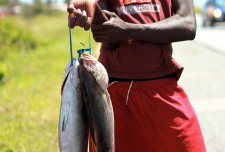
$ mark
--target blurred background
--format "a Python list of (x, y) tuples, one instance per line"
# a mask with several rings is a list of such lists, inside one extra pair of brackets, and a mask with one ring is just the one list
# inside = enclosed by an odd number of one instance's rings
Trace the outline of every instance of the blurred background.
[[(61, 99), (60, 90), (65, 68), (70, 59), (69, 46), (69, 36), (67, 23), (66, 0), (0, 0), (0, 152), (55, 152), (59, 151), (58, 144), (58, 135), (57, 130)], [(197, 33), (195, 41), (189, 41), (174, 43), (174, 58), (185, 67), (179, 83), (186, 91), (195, 110), (199, 119), (208, 152), (225, 152), (225, 72), (224, 68), (225, 64), (225, 50), (224, 46), (225, 24), (223, 21), (225, 18), (224, 12), (225, 0), (213, 0), (209, 2), (206, 0), (194, 0), (197, 23)], [(72, 32), (74, 56), (77, 58), (76, 50), (83, 47), (79, 42), (83, 42), (88, 49), (89, 45), (89, 33), (79, 28), (74, 28)], [(97, 58), (98, 52), (99, 44), (94, 42), (91, 36), (91, 43), (93, 54)]]

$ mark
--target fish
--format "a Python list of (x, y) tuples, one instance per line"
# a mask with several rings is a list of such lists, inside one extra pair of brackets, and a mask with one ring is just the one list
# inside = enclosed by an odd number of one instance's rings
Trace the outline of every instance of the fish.
[(114, 126), (114, 114), (110, 96), (107, 90), (108, 84), (108, 75), (106, 70), (104, 66), (95, 58), (87, 54), (83, 54), (79, 61), (79, 69), (81, 81), (82, 91), (84, 98), (84, 103), (88, 118), (88, 122), (92, 139), (94, 143), (97, 152), (115, 152)]
[(79, 62), (75, 59), (73, 59), (73, 65), (72, 67), (71, 62), (68, 63), (65, 69), (65, 73), (64, 78), (61, 89), (61, 104), (59, 120), (58, 128), (58, 132), (59, 144), (60, 152), (87, 152), (88, 146), (88, 120), (84, 104), (81, 90), (81, 86), (78, 69), (79, 69)]

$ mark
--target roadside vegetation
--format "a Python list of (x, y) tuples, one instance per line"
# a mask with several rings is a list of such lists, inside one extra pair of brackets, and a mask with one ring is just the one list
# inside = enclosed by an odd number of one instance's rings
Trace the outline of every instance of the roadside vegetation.
[(202, 9), (203, 8), (199, 6), (195, 6), (195, 13), (197, 14), (201, 13)]
[[(69, 44), (69, 36), (67, 24), (67, 16), (66, 12), (52, 12), (49, 14), (44, 13), (28, 18), (17, 15), (12, 16), (8, 16), (4, 19), (0, 19), (0, 100), (0, 152), (55, 152), (59, 151), (58, 144), (58, 131), (57, 133), (58, 122), (61, 100), (60, 90), (62, 81), (64, 74), (64, 68), (70, 59)], [(81, 42), (85, 43), (88, 48), (88, 33), (79, 28), (75, 28), (72, 32), (74, 57), (77, 57), (76, 50), (82, 48)], [(95, 48), (96, 44), (92, 40), (92, 47)]]
[[(69, 44), (69, 36), (67, 24), (67, 12), (51, 11), (45, 8), (49, 7), (42, 4), (39, 0), (35, 0), (36, 4), (32, 6), (23, 6), (23, 14), (8, 16), (0, 20), (0, 152), (58, 152), (58, 133), (57, 129), (61, 100), (60, 90), (62, 81), (64, 74), (64, 68), (70, 59)], [(77, 58), (76, 50), (82, 48), (81, 41), (88, 47), (88, 33), (79, 28), (75, 28), (72, 32), (74, 57)], [(92, 53), (96, 53), (95, 49), (98, 45), (92, 40)], [(0, 4), (8, 4), (8, 0), (2, 0)]]

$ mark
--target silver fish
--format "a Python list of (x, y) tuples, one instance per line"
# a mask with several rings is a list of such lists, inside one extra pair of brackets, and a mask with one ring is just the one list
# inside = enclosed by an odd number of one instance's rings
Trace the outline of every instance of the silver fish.
[(58, 130), (58, 134), (60, 150), (62, 152), (87, 152), (88, 140), (88, 126), (87, 117), (84, 106), (83, 99), (81, 91), (80, 80), (78, 76), (78, 71), (79, 63), (74, 58), (74, 64), (75, 65), (71, 66), (71, 62), (68, 63), (66, 67), (65, 74), (61, 90), (62, 97), (61, 101), (61, 105), (59, 121)]
[(79, 69), (81, 77), (82, 85), (83, 90), (82, 91), (83, 94), (86, 99), (84, 100), (87, 113), (88, 117), (89, 125), (91, 133), (97, 152), (113, 152), (115, 151), (114, 130), (114, 116), (112, 104), (107, 90), (108, 82), (108, 75), (104, 66), (93, 57), (87, 54), (85, 54), (80, 58), (79, 62), (80, 64)]

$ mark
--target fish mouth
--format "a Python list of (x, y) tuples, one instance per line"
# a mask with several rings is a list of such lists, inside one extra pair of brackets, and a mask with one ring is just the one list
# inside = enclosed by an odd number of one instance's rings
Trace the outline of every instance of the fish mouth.
[(84, 54), (80, 59), (79, 61), (80, 63), (80, 69), (81, 75), (84, 75), (82, 76), (86, 78), (84, 79), (89, 79), (89, 81), (92, 80), (100, 86), (102, 86), (98, 89), (102, 92), (104, 92), (104, 89), (107, 88), (108, 84), (108, 76), (107, 72), (101, 63), (97, 61), (97, 59), (88, 54)]
[(93, 69), (95, 72), (95, 67), (98, 61), (97, 60), (97, 59), (88, 54), (82, 54), (84, 55), (80, 57), (80, 61), (81, 65), (83, 65), (86, 70), (90, 72), (93, 72)]
[(85, 53), (79, 58), (82, 59), (89, 61), (95, 61), (93, 60), (97, 61), (97, 59), (92, 56), (88, 54)]

